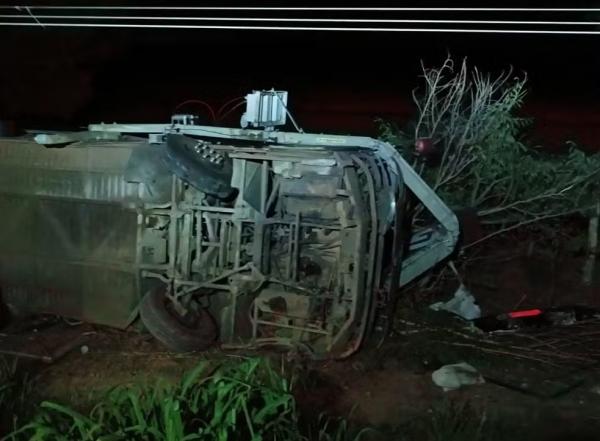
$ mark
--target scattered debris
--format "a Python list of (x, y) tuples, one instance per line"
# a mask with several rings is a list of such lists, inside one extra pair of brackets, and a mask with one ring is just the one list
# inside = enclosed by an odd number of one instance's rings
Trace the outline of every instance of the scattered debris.
[(77, 350), (87, 343), (93, 333), (87, 332), (83, 329), (70, 326), (52, 316), (48, 317), (36, 317), (20, 323), (16, 326), (11, 327), (7, 333), (0, 335), (0, 354), (41, 361), (49, 364), (55, 362), (73, 350)]
[(467, 320), (473, 320), (481, 317), (481, 311), (474, 297), (466, 287), (462, 283), (455, 293), (452, 299), (446, 302), (438, 302), (430, 305), (430, 309), (437, 311), (443, 310), (459, 316)]
[(51, 355), (49, 359), (44, 361), (52, 363), (63, 357), (68, 353), (80, 346), (88, 340), (88, 336), (84, 335), (80, 335), (72, 340), (66, 342), (61, 346), (56, 349)]
[(526, 328), (535, 328), (563, 326), (571, 326), (585, 320), (596, 319), (600, 318), (600, 312), (596, 309), (577, 305), (575, 306), (564, 306), (545, 309), (541, 309), (537, 308), (510, 312), (497, 315), (478, 318), (473, 320), (474, 325), (486, 332), (498, 332), (513, 331)]
[(437, 386), (442, 387), (444, 391), (456, 390), (463, 386), (482, 384), (486, 382), (476, 368), (467, 363), (463, 362), (462, 363), (447, 365), (443, 366), (432, 373), (432, 380)]
[(50, 354), (46, 353), (41, 353), (34, 351), (17, 350), (0, 347), (0, 354), (14, 356), (18, 358), (24, 358), (42, 361), (43, 362), (49, 364), (53, 363), (60, 359), (80, 345), (87, 339), (87, 336), (81, 336), (73, 340), (70, 340), (58, 347), (52, 352)]

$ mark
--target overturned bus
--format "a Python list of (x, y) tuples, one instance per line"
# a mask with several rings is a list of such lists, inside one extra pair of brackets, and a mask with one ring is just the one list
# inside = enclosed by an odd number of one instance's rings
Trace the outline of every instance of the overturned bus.
[[(15, 316), (48, 313), (124, 329), (138, 323), (174, 351), (196, 351), (219, 343), (223, 348), (271, 346), (298, 349), (318, 357), (343, 357), (355, 352), (372, 329), (387, 314), (399, 289), (451, 254), (459, 237), (456, 217), (390, 144), (366, 137), (276, 131), (288, 114), (285, 92), (263, 91), (249, 94), (241, 129), (198, 125), (192, 115), (176, 115), (166, 124), (92, 124), (86, 132), (36, 133), (0, 139), (0, 289), (2, 301)], [(420, 206), (422, 223), (406, 220), (407, 207)]]

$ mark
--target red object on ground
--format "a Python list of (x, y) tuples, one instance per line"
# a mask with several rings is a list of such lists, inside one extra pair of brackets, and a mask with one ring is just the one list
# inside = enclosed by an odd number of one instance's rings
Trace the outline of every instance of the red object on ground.
[(507, 315), (511, 318), (519, 318), (536, 316), (541, 315), (543, 311), (539, 309), (533, 309), (529, 310), (526, 310), (510, 312)]

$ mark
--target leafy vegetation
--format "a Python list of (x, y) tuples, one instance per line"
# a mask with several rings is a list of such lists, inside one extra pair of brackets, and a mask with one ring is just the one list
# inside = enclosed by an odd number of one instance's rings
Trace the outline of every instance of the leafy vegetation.
[[(517, 115), (526, 94), (526, 77), (513, 76), (511, 70), (494, 78), (468, 66), (465, 59), (457, 68), (449, 57), (440, 68), (423, 68), (423, 87), (414, 92), (413, 97), (417, 110), (416, 120), (402, 129), (390, 122), (380, 122), (382, 138), (396, 145), (407, 159), (411, 160), (428, 183), (454, 208), (473, 208), (483, 223), (490, 226), (490, 236), (503, 232), (574, 213), (586, 213), (596, 202), (594, 197), (600, 187), (600, 154), (588, 155), (571, 143), (567, 152), (555, 153), (528, 145), (523, 137), (531, 121)], [(431, 147), (426, 155), (415, 156), (415, 143), (426, 139)]]
[[(103, 441), (136, 440), (153, 441), (214, 440), (351, 441), (383, 440), (414, 441), (485, 441), (516, 439), (514, 431), (509, 431), (494, 418), (490, 418), (484, 410), (478, 410), (467, 402), (446, 400), (434, 404), (428, 413), (396, 427), (356, 429), (345, 419), (331, 417), (322, 412), (316, 417), (301, 413), (292, 392), (298, 387), (298, 382), (288, 380), (289, 374), (272, 368), (269, 362), (260, 358), (201, 362), (177, 383), (158, 381), (153, 384), (136, 384), (119, 386), (109, 392), (86, 412), (60, 403), (45, 401), (38, 405), (31, 405), (34, 382), (17, 380), (18, 373), (11, 364), (5, 374), (0, 401), (2, 416), (10, 416), (12, 432), (0, 440), (4, 441), (34, 440), (39, 441)], [(23, 416), (17, 429), (13, 419), (20, 411)]]
[(323, 418), (313, 427), (301, 427), (296, 402), (292, 393), (292, 382), (271, 368), (269, 363), (257, 357), (237, 362), (203, 362), (184, 376), (178, 384), (159, 382), (150, 386), (132, 385), (118, 387), (110, 392), (88, 412), (82, 413), (62, 404), (46, 401), (42, 403), (33, 418), (5, 439), (10, 440), (104, 440), (155, 440), (174, 441), (197, 440), (292, 440), (341, 441), (359, 438), (360, 434), (352, 438), (345, 421)]

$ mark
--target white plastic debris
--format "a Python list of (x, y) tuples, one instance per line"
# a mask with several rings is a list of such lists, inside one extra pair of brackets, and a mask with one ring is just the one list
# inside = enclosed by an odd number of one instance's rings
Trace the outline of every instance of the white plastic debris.
[(86, 345), (84, 345), (80, 347), (81, 354), (85, 355), (86, 354), (89, 352), (89, 347)]
[(445, 391), (455, 390), (463, 386), (482, 384), (486, 382), (476, 369), (476, 368), (465, 362), (456, 364), (446, 365), (437, 370), (432, 373), (432, 379), (434, 383)]
[(455, 293), (452, 299), (446, 302), (439, 302), (429, 305), (430, 309), (437, 311), (444, 310), (459, 316), (467, 320), (472, 320), (481, 317), (481, 311), (474, 297), (462, 283)]

